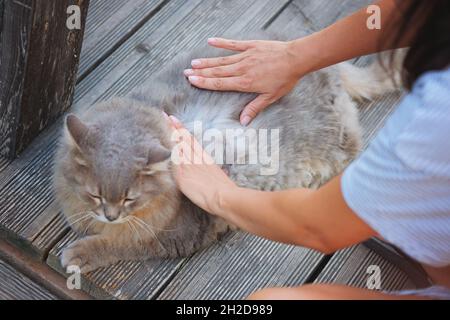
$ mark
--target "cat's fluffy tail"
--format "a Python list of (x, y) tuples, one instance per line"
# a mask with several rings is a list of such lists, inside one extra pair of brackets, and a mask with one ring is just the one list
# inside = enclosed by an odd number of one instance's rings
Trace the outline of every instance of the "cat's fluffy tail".
[(392, 66), (389, 64), (390, 52), (383, 53), (381, 57), (383, 62), (376, 61), (367, 67), (358, 67), (348, 62), (341, 63), (338, 66), (344, 87), (351, 97), (357, 100), (371, 100), (379, 96), (399, 89), (401, 85), (401, 72), (405, 54), (405, 50), (401, 50), (395, 53), (392, 68), (393, 68), (392, 72), (384, 69), (382, 64), (388, 67)]

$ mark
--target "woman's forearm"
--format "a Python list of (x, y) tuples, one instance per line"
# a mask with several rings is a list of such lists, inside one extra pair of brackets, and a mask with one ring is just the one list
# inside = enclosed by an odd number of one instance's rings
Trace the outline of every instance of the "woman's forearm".
[(374, 231), (366, 224), (345, 204), (340, 188), (340, 177), (337, 177), (318, 190), (296, 189), (277, 192), (263, 192), (249, 189), (237, 188), (224, 191), (219, 202), (219, 207), (214, 212), (239, 227), (249, 232), (275, 241), (293, 244), (318, 250), (325, 253), (329, 253), (360, 242), (374, 235)]
[[(221, 207), (218, 211), (220, 216), (224, 218), (240, 228), (253, 234), (279, 242), (300, 245), (322, 250), (324, 250), (320, 244), (315, 244), (313, 239), (307, 235), (309, 233), (307, 224), (310, 224), (307, 217), (302, 219), (301, 200), (308, 195), (311, 191), (307, 189), (301, 189), (278, 192), (265, 192), (249, 189), (239, 188), (224, 193), (221, 203)], [(291, 209), (286, 210), (290, 205)]]
[[(349, 16), (338, 21), (332, 25), (324, 29), (309, 36), (295, 40), (290, 43), (291, 54), (298, 57), (299, 64), (297, 68), (302, 74), (305, 72), (304, 68), (307, 67), (309, 72), (315, 71), (328, 66), (360, 56), (378, 52), (384, 50), (393, 49), (385, 37), (392, 35), (392, 28), (395, 28), (396, 22), (392, 19), (398, 20), (398, 8), (394, 0), (382, 0), (375, 4), (380, 7), (381, 13), (381, 29), (369, 29), (367, 26), (367, 21), (370, 15), (365, 8)], [(407, 39), (400, 43), (396, 47), (408, 46)], [(306, 67), (304, 63), (305, 60), (310, 62)]]

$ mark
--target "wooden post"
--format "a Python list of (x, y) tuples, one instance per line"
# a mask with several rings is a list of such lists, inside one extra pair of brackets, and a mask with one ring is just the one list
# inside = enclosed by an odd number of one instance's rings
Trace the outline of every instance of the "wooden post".
[[(0, 0), (0, 154), (9, 158), (14, 158), (45, 128), (70, 107), (76, 82), (78, 66), (89, 0)], [(68, 19), (74, 19), (78, 12), (67, 9), (73, 5), (78, 5), (80, 26), (72, 24), (67, 25)]]

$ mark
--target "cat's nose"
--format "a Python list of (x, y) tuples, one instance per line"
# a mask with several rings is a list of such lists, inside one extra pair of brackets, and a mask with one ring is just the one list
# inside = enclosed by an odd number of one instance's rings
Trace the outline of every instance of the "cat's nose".
[(105, 214), (106, 219), (111, 222), (115, 221), (115, 219), (116, 221), (118, 217), (113, 216)]
[(104, 211), (104, 215), (107, 220), (111, 222), (112, 222), (118, 219), (120, 215), (120, 209), (115, 207), (109, 206), (105, 206)]

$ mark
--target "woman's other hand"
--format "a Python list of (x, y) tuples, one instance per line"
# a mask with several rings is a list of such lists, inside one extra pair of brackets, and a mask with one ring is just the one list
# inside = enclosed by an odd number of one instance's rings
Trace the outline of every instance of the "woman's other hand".
[(248, 104), (241, 113), (240, 121), (243, 125), (247, 125), (255, 118), (257, 114), (289, 92), (303, 75), (310, 71), (305, 65), (299, 66), (297, 57), (289, 42), (256, 40), (250, 41), (238, 41), (219, 38), (212, 38), (207, 41), (211, 46), (240, 52), (234, 55), (216, 58), (198, 59), (192, 61), (192, 69), (188, 69), (184, 72), (192, 85), (204, 89), (226, 91), (234, 91), (258, 93), (258, 97)]

